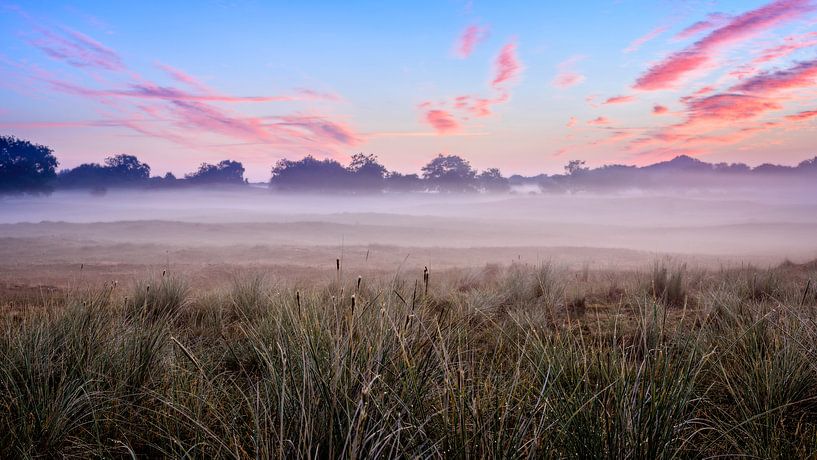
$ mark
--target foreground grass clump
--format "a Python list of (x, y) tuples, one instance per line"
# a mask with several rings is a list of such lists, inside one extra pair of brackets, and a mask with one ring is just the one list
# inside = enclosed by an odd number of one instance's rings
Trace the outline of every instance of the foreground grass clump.
[(691, 273), (658, 265), (646, 273), (570, 271), (553, 267), (512, 265), (415, 279), (335, 280), (326, 287), (281, 286), (257, 276), (238, 279), (227, 290), (194, 291), (180, 278), (166, 274), (128, 289), (114, 286), (45, 297), (5, 309), (0, 336), (0, 457), (317, 457), (344, 458), (379, 457), (484, 458), (599, 457), (656, 458), (725, 456), (810, 457), (817, 453), (817, 300), (808, 279), (815, 275), (798, 266)]

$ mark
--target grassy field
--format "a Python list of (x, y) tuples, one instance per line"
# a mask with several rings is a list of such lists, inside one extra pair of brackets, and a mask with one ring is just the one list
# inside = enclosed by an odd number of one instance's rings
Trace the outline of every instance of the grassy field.
[(36, 456), (117, 457), (358, 458), (367, 457), (480, 458), (605, 457), (652, 458), (729, 456), (771, 458), (815, 457), (817, 447), (817, 263), (704, 270), (664, 261), (640, 270), (570, 270), (554, 265), (489, 265), (481, 269), (360, 278), (341, 269), (327, 285), (308, 285), (244, 275), (227, 288), (190, 288), (182, 274), (165, 272), (141, 281), (57, 290), (8, 291), (0, 301), (0, 456), (7, 458)]

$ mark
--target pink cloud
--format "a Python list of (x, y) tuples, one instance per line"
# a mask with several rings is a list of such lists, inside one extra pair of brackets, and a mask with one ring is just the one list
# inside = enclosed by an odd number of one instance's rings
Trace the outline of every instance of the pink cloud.
[[(72, 122), (49, 121), (53, 127), (123, 127), (145, 136), (160, 138), (189, 148), (208, 149), (226, 145), (264, 145), (294, 153), (316, 153), (335, 154), (346, 147), (361, 143), (361, 136), (346, 123), (320, 114), (287, 114), (272, 116), (249, 116), (217, 106), (216, 103), (263, 103), (287, 101), (323, 100), (338, 101), (338, 96), (309, 89), (299, 89), (290, 94), (278, 96), (236, 96), (215, 91), (183, 71), (165, 64), (157, 64), (174, 82), (184, 85), (179, 87), (158, 84), (140, 77), (126, 67), (116, 52), (78, 32), (68, 31), (58, 35), (51, 32), (43, 32), (33, 45), (71, 66), (100, 68), (114, 72), (123, 83), (121, 88), (102, 89), (66, 81), (54, 74), (34, 69), (25, 72), (25, 77), (30, 81), (47, 83), (52, 90), (84, 98), (105, 106), (108, 119), (100, 121)], [(240, 142), (237, 144), (222, 144), (223, 139)]]
[(452, 114), (447, 111), (439, 109), (426, 111), (425, 117), (425, 121), (436, 130), (437, 134), (447, 134), (455, 132), (460, 129), (460, 125)]
[(575, 116), (571, 116), (566, 125), (567, 128), (573, 128), (576, 126), (577, 122), (577, 118)]
[(209, 92), (202, 94), (191, 93), (177, 88), (162, 86), (151, 83), (131, 83), (127, 89), (116, 89), (100, 90), (88, 88), (53, 79), (48, 81), (54, 88), (64, 92), (87, 96), (132, 98), (143, 99), (156, 99), (174, 101), (222, 102), (231, 103), (248, 103), (285, 102), (328, 98), (328, 96), (306, 90), (300, 90), (297, 94), (291, 95), (269, 96), (234, 96)]
[[(472, 95), (461, 95), (448, 100), (444, 99), (438, 102), (426, 101), (421, 102), (418, 107), (423, 113), (422, 117), (423, 121), (429, 124), (440, 134), (446, 134), (460, 130), (460, 121), (467, 121), (469, 117), (484, 118), (492, 115), (494, 106), (508, 101), (511, 96), (505, 84), (516, 78), (522, 72), (522, 65), (516, 55), (516, 44), (512, 42), (504, 46), (495, 60), (495, 72), (491, 85), (496, 95), (489, 97), (484, 97)], [(452, 106), (453, 110), (447, 110), (443, 108)]]
[(522, 66), (516, 54), (516, 44), (512, 42), (505, 45), (501, 50), (495, 61), (495, 74), (492, 82), (492, 86), (497, 88), (504, 83), (512, 80), (519, 76), (522, 70)]
[(125, 67), (120, 56), (114, 51), (88, 36), (73, 30), (64, 28), (51, 30), (39, 29), (39, 37), (30, 41), (30, 43), (54, 59), (61, 60), (75, 67), (98, 68), (111, 71), (123, 71)]
[(784, 90), (814, 86), (817, 78), (817, 59), (809, 61), (800, 62), (787, 69), (770, 72), (765, 72), (748, 79), (731, 89), (734, 90), (747, 92), (768, 94)]
[(208, 88), (196, 78), (177, 68), (164, 64), (157, 64), (156, 66), (167, 74), (176, 81), (201, 91), (208, 91)]
[(771, 110), (780, 110), (782, 107), (778, 102), (754, 96), (738, 94), (717, 94), (692, 101), (689, 103), (688, 108), (693, 119), (711, 119), (731, 121), (753, 118), (762, 113)]
[(730, 20), (723, 26), (711, 32), (703, 38), (685, 49), (670, 55), (662, 61), (652, 67), (636, 81), (634, 88), (645, 90), (653, 90), (669, 88), (685, 75), (694, 70), (699, 69), (711, 61), (716, 52), (730, 45), (754, 36), (763, 31), (782, 22), (794, 19), (813, 10), (811, 2), (807, 0), (776, 0), (760, 8), (746, 12)]
[(557, 67), (558, 72), (551, 83), (558, 88), (565, 89), (582, 83), (585, 79), (584, 75), (574, 71), (573, 69), (578, 62), (584, 59), (584, 56), (579, 55), (575, 55), (558, 64)]
[(720, 26), (728, 20), (730, 16), (720, 13), (710, 13), (706, 20), (696, 22), (683, 30), (676, 35), (674, 39), (681, 40), (687, 39), (704, 32)]
[[(628, 150), (685, 148), (738, 143), (762, 131), (774, 128), (779, 124), (772, 122), (765, 122), (746, 124), (767, 112), (783, 109), (780, 101), (744, 94), (731, 93), (695, 98), (687, 98), (687, 117), (683, 122), (649, 132), (643, 137), (630, 141)], [(663, 106), (656, 106), (653, 111), (654, 114), (668, 113)]]
[(497, 97), (491, 98), (482, 98), (470, 96), (469, 95), (459, 96), (454, 99), (454, 108), (464, 111), (475, 117), (480, 118), (487, 117), (492, 115), (492, 106), (506, 102), (509, 98), (508, 93), (500, 93)]
[(288, 116), (277, 117), (279, 121), (275, 124), (279, 126), (294, 127), (307, 132), (316, 139), (318, 143), (322, 144), (327, 143), (335, 143), (352, 146), (359, 144), (361, 140), (360, 136), (353, 131), (349, 126), (344, 123), (331, 120), (321, 116), (288, 115)]
[(590, 125), (600, 126), (607, 125), (611, 123), (610, 120), (605, 117), (601, 116), (600, 116), (596, 118), (587, 122)]
[(566, 73), (561, 73), (556, 76), (553, 81), (553, 85), (559, 88), (565, 89), (579, 84), (585, 80), (584, 76), (580, 74), (571, 72), (564, 72)]
[(805, 34), (790, 36), (784, 39), (784, 44), (763, 50), (760, 55), (751, 62), (755, 65), (760, 64), (785, 57), (799, 49), (811, 47), (817, 45), (817, 32), (813, 32)]
[(635, 100), (635, 96), (627, 96), (621, 95), (623, 96), (616, 96), (608, 98), (603, 104), (621, 104), (631, 102)]
[(469, 25), (463, 32), (459, 38), (456, 45), (456, 52), (459, 57), (463, 59), (467, 58), (471, 55), (478, 44), (488, 36), (488, 28), (477, 25)]
[(786, 116), (786, 119), (794, 121), (799, 121), (817, 117), (817, 110), (811, 110), (809, 111), (804, 111), (794, 114)]
[(668, 108), (664, 106), (660, 105), (655, 105), (653, 108), (652, 113), (656, 115), (662, 115), (667, 113), (668, 112)]
[(656, 38), (666, 31), (669, 28), (666, 26), (660, 26), (653, 29), (644, 35), (636, 39), (629, 44), (623, 51), (626, 53), (630, 53), (638, 50), (645, 44), (650, 41)]

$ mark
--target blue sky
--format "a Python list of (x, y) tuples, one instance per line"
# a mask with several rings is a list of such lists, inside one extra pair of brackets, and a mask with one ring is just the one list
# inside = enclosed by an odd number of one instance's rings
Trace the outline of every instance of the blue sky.
[(344, 160), (357, 151), (377, 154), (390, 168), (412, 172), (438, 153), (463, 154), (478, 168), (497, 166), (507, 173), (555, 172), (570, 159), (586, 159), (590, 164), (651, 162), (686, 153), (711, 161), (777, 162), (793, 163), (814, 155), (808, 140), (814, 136), (815, 87), (817, 14), (813, 2), (804, 0), (722, 1), (473, 2), (272, 2), (250, 1), (173, 2), (36, 2), (0, 3), (0, 131), (52, 146), (65, 167), (101, 159), (112, 153), (130, 152), (150, 163), (156, 173), (190, 171), (200, 162), (232, 158), (245, 162), (250, 178), (264, 179), (277, 159), (308, 154)]

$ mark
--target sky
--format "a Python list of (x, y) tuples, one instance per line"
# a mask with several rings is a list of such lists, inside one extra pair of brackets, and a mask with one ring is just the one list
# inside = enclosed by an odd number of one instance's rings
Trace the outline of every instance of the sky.
[(606, 0), (574, 2), (503, 2), (482, 0), (376, 1), (286, 1), (219, 0), (150, 2), (40, 1), (10, 3), (0, 0), (0, 134), (10, 134), (52, 147), (64, 168), (122, 153), (134, 154), (151, 165), (154, 174), (191, 172), (202, 162), (216, 162), (227, 158), (244, 162), (250, 180), (266, 180), (275, 161), (311, 155), (345, 162), (356, 152), (376, 154), (389, 169), (413, 173), (439, 153), (463, 155), (479, 170), (497, 166), (506, 174), (555, 173), (571, 160), (581, 159), (591, 166), (616, 163), (647, 164), (685, 154), (707, 161), (794, 164), (817, 155), (817, 0), (736, 1), (726, 0)]

